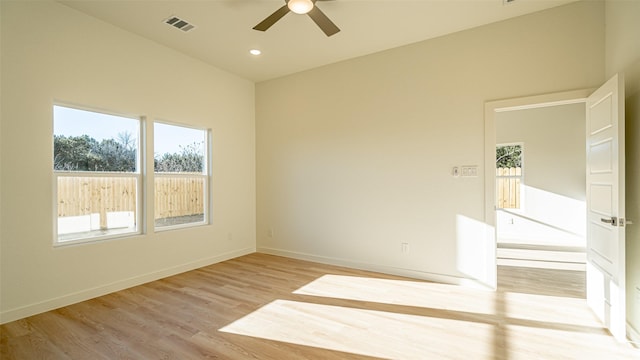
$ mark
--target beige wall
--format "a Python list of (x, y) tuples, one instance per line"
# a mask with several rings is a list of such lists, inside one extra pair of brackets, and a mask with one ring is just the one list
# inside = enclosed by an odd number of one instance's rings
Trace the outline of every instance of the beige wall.
[[(2, 80), (3, 76), (2, 70), (2, 57), (0, 52), (0, 261), (2, 260), (3, 254), (2, 246), (3, 242), (3, 237), (1, 229), (3, 229), (3, 223), (2, 208), (1, 204), (4, 204), (3, 193), (2, 181), (3, 175), (2, 157), (3, 152), (2, 141), (3, 132), (2, 131), (3, 127), (2, 114), (2, 103), (1, 99), (3, 98), (2, 94), (3, 90)], [(2, 32), (2, 26), (0, 26), (0, 51), (3, 37)], [(3, 9), (0, 5), (0, 21), (3, 17)], [(2, 290), (1, 273), (0, 275), (0, 293)], [(2, 271), (2, 265), (0, 262), (0, 271)], [(2, 322), (0, 318), (0, 323)], [(1, 294), (0, 297), (1, 300)], [(0, 305), (1, 308), (1, 302)]]
[(640, 41), (637, 36), (640, 32), (640, 2), (635, 0), (606, 0), (605, 14), (606, 32), (606, 56), (605, 60), (606, 68), (606, 77), (610, 78), (616, 73), (621, 72), (625, 72), (627, 93), (634, 93), (640, 90)]
[(497, 213), (497, 225), (498, 241), (506, 242), (563, 246), (586, 246), (585, 236), (586, 226), (586, 187), (585, 124), (585, 103), (498, 112), (495, 112), (496, 143), (524, 143), (524, 174), (521, 189), (521, 209), (506, 209)]
[[(629, 127), (626, 144), (631, 148), (627, 151), (627, 176), (626, 180), (627, 194), (627, 216), (631, 219), (640, 219), (640, 190), (638, 186), (640, 182), (640, 147), (638, 143), (640, 136), (640, 89), (626, 97), (626, 118), (628, 129)], [(640, 229), (636, 226), (632, 226), (627, 229), (626, 263), (627, 275), (627, 319), (634, 332), (634, 341), (640, 345)], [(636, 71), (640, 70), (640, 61), (636, 66)], [(640, 77), (635, 84), (640, 87)]]
[(640, 176), (640, 145), (638, 141), (640, 137), (640, 91), (626, 98), (626, 166), (626, 216), (635, 223), (626, 227), (626, 263), (627, 319), (628, 323), (635, 331), (635, 341), (640, 342), (640, 231), (638, 227), (640, 216)]
[[(9, 2), (1, 1), (1, 60), (2, 88), (1, 111), (2, 197), (0, 318), (3, 322), (254, 251), (255, 247), (255, 159), (254, 84), (131, 34), (54, 2)], [(63, 101), (124, 114), (140, 115), (213, 129), (213, 225), (156, 233), (151, 229), (144, 235), (79, 246), (53, 247), (53, 223), (55, 215), (52, 180), (52, 105), (54, 101)], [(153, 222), (153, 214), (149, 212), (146, 220)], [(149, 177), (146, 183), (151, 185), (153, 180)], [(152, 197), (146, 201), (152, 207)]]
[[(604, 3), (586, 1), (514, 19), (257, 84), (256, 88), (257, 176), (257, 243), (261, 251), (455, 282), (471, 278), (491, 285), (494, 243), (485, 238), (483, 165), (484, 157), (484, 103), (489, 100), (518, 97), (599, 86), (604, 80)], [(462, 165), (479, 165), (478, 178), (452, 178), (451, 167)], [(409, 252), (401, 253), (402, 242), (409, 243)]]
[(640, 37), (640, 1), (626, 0), (607, 0), (605, 9), (606, 17), (606, 66), (607, 78), (618, 72), (625, 72), (626, 110), (626, 211), (627, 217), (635, 221), (635, 224), (627, 227), (626, 238), (627, 246), (626, 250), (627, 284), (627, 320), (636, 341), (640, 343), (640, 226), (640, 191), (637, 186), (640, 182), (640, 147), (637, 142), (640, 137)]

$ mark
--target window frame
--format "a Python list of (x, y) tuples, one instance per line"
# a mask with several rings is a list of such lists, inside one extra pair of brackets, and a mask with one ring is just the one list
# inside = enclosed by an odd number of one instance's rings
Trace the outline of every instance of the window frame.
[[(498, 168), (496, 163), (495, 186), (495, 196), (496, 210), (509, 211), (524, 211), (525, 199), (524, 193), (525, 183), (525, 146), (524, 142), (511, 142), (507, 143), (495, 144), (496, 151), (498, 147), (513, 146), (520, 146), (521, 150), (520, 160), (521, 162), (520, 171), (520, 175), (498, 175), (497, 170)], [(519, 207), (515, 208), (506, 207), (502, 207), (499, 201), (499, 181), (503, 179), (520, 179), (518, 197)]]
[[(152, 166), (153, 170), (152, 180), (153, 187), (151, 190), (153, 198), (153, 227), (155, 232), (161, 232), (202, 226), (206, 226), (212, 224), (211, 213), (212, 200), (211, 196), (212, 166), (211, 160), (212, 156), (212, 131), (210, 128), (202, 127), (158, 119), (153, 121), (154, 130), (153, 143), (153, 161), (155, 165), (155, 147), (157, 143), (157, 139), (155, 135), (155, 125), (158, 124), (173, 126), (202, 131), (205, 144), (203, 151), (203, 173), (197, 173), (161, 172), (155, 172), (155, 166)], [(203, 205), (203, 219), (202, 221), (171, 225), (161, 226), (157, 226), (155, 222), (156, 213), (158, 209), (155, 205), (156, 187), (156, 178), (186, 178), (194, 177), (201, 178), (203, 182), (203, 193), (202, 197)]]
[[(56, 101), (51, 106), (52, 131), (51, 144), (52, 153), (51, 160), (53, 195), (53, 247), (60, 247), (91, 243), (140, 235), (144, 233), (145, 227), (144, 221), (146, 210), (144, 203), (145, 199), (144, 182), (144, 171), (146, 164), (145, 150), (146, 143), (145, 132), (146, 120), (145, 116), (128, 115), (96, 108)], [(129, 119), (137, 121), (136, 169), (132, 172), (100, 171), (88, 171), (56, 170), (53, 162), (55, 157), (54, 142), (55, 134), (53, 130), (55, 125), (54, 107), (56, 106)], [(127, 177), (134, 178), (136, 187), (135, 206), (135, 230), (124, 232), (115, 231), (110, 233), (73, 238), (66, 240), (61, 240), (61, 236), (58, 232), (58, 206), (59, 202), (58, 195), (58, 179), (63, 177), (78, 178), (110, 178)]]

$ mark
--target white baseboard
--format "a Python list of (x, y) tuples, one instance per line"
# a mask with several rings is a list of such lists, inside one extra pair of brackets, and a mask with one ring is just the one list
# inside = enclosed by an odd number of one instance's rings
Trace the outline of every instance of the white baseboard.
[(394, 267), (382, 265), (358, 262), (346, 259), (321, 256), (305, 253), (291, 251), (266, 247), (259, 247), (256, 252), (280, 256), (326, 264), (382, 273), (407, 277), (440, 283), (458, 285), (473, 288), (488, 290), (494, 290), (482, 282), (473, 279), (453, 276)]
[(632, 325), (628, 323), (626, 324), (627, 336), (631, 344), (638, 348), (640, 348), (640, 332), (637, 331)]
[(169, 268), (103, 285), (94, 288), (83, 290), (70, 294), (36, 303), (5, 311), (0, 313), (0, 324), (2, 324), (66, 306), (125, 289), (185, 272), (245, 255), (250, 254), (255, 252), (255, 248), (247, 248), (225, 253)]

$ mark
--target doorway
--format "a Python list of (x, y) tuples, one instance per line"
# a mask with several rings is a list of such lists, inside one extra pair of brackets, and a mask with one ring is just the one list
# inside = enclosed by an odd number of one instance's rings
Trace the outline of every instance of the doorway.
[[(485, 222), (491, 226), (493, 240), (496, 239), (497, 216), (495, 179), (496, 175), (496, 114), (503, 112), (539, 108), (569, 104), (583, 104), (585, 111), (586, 185), (586, 234), (586, 295), (587, 303), (594, 313), (619, 341), (624, 341), (626, 312), (625, 305), (626, 296), (625, 271), (625, 170), (624, 141), (625, 137), (624, 122), (624, 76), (616, 74), (595, 91), (583, 90), (524, 98), (490, 102), (485, 104), (485, 214)], [(605, 266), (601, 264), (601, 259), (606, 259)], [(549, 134), (554, 130), (550, 127)]]
[(586, 162), (584, 141), (585, 127), (585, 103), (570, 103), (500, 111), (495, 113), (496, 149), (496, 223), (498, 288), (502, 290), (514, 290), (505, 287), (518, 286), (533, 281), (537, 292), (543, 295), (579, 298), (585, 299), (586, 241), (586, 193), (585, 186)]
[[(563, 111), (574, 111), (576, 106), (582, 108), (581, 122), (585, 119), (585, 104), (591, 90), (580, 90), (567, 92), (487, 102), (485, 108), (485, 222), (494, 226), (493, 236), (496, 241), (496, 269), (500, 261), (499, 275), (505, 277), (504, 266), (510, 266), (511, 276), (516, 276), (511, 283), (518, 283), (518, 277), (530, 278), (532, 269), (543, 267), (539, 272), (540, 284), (547, 280), (556, 280), (564, 278), (545, 270), (555, 270), (543, 268), (563, 266), (571, 271), (581, 272), (577, 281), (581, 286), (571, 294), (584, 298), (584, 245), (584, 224), (586, 217), (584, 212), (570, 220), (571, 226), (567, 226), (565, 220), (566, 212), (545, 211), (544, 200), (549, 199), (561, 203), (563, 207), (584, 208), (584, 172), (579, 175), (573, 175), (569, 182), (561, 181), (559, 185), (550, 184), (557, 180), (547, 174), (554, 172), (554, 167), (562, 167), (562, 161), (554, 161), (553, 152), (543, 151), (549, 142), (562, 143), (562, 138), (553, 132)], [(522, 177), (520, 187), (520, 208), (498, 208), (496, 173), (496, 144), (509, 144), (518, 143), (522, 144)], [(584, 144), (580, 151), (574, 144), (567, 153), (573, 156), (579, 152), (584, 166)], [(518, 121), (528, 122), (529, 132), (518, 129)], [(511, 123), (512, 130), (501, 125), (499, 133), (497, 125)], [(571, 282), (576, 282), (575, 273), (568, 273)], [(570, 168), (569, 173), (576, 174), (579, 169)], [(576, 181), (583, 181), (581, 185), (571, 188)], [(584, 131), (577, 129), (578, 134), (584, 139)], [(580, 176), (582, 180), (576, 180), (575, 176)], [(528, 158), (528, 151), (533, 152)]]
[[(579, 120), (585, 122), (584, 106), (590, 90), (580, 90), (567, 92), (488, 102), (485, 106), (485, 196), (485, 222), (500, 229), (500, 234), (494, 232), (494, 237), (501, 236), (500, 242), (521, 245), (527, 244), (572, 247), (584, 247), (584, 212), (579, 216), (571, 215), (572, 219), (566, 220), (566, 211), (580, 211), (580, 205), (584, 210), (585, 187), (584, 178), (585, 155), (584, 140), (584, 125), (572, 131), (578, 132), (570, 142), (563, 137), (571, 132), (572, 124)], [(520, 187), (519, 207), (499, 207), (497, 203), (496, 162), (496, 147), (500, 144), (520, 144), (522, 148), (522, 177)], [(565, 212), (559, 212), (545, 204), (545, 200), (555, 201), (561, 204)], [(572, 162), (581, 162), (577, 166), (564, 164), (572, 158), (578, 157)], [(562, 118), (567, 116), (581, 117), (565, 122)], [(526, 236), (522, 234), (531, 230), (538, 235)], [(556, 152), (562, 152), (561, 160), (555, 157)], [(565, 129), (558, 131), (560, 121)], [(576, 113), (581, 108), (581, 116)], [(583, 137), (578, 141), (577, 136)]]
[(498, 249), (498, 258), (505, 266), (518, 264), (528, 267), (584, 271), (586, 236), (586, 196), (585, 183), (586, 165), (584, 141), (585, 125), (584, 103), (574, 103), (499, 112), (495, 113), (497, 151), (500, 157), (496, 166), (497, 214), (496, 229)]

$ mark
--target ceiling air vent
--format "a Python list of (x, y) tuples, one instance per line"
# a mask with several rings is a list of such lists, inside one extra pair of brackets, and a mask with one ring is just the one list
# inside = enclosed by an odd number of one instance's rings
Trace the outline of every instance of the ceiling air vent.
[(178, 29), (184, 32), (187, 32), (195, 28), (195, 25), (192, 24), (186, 21), (175, 16), (171, 16), (164, 21), (165, 23)]

